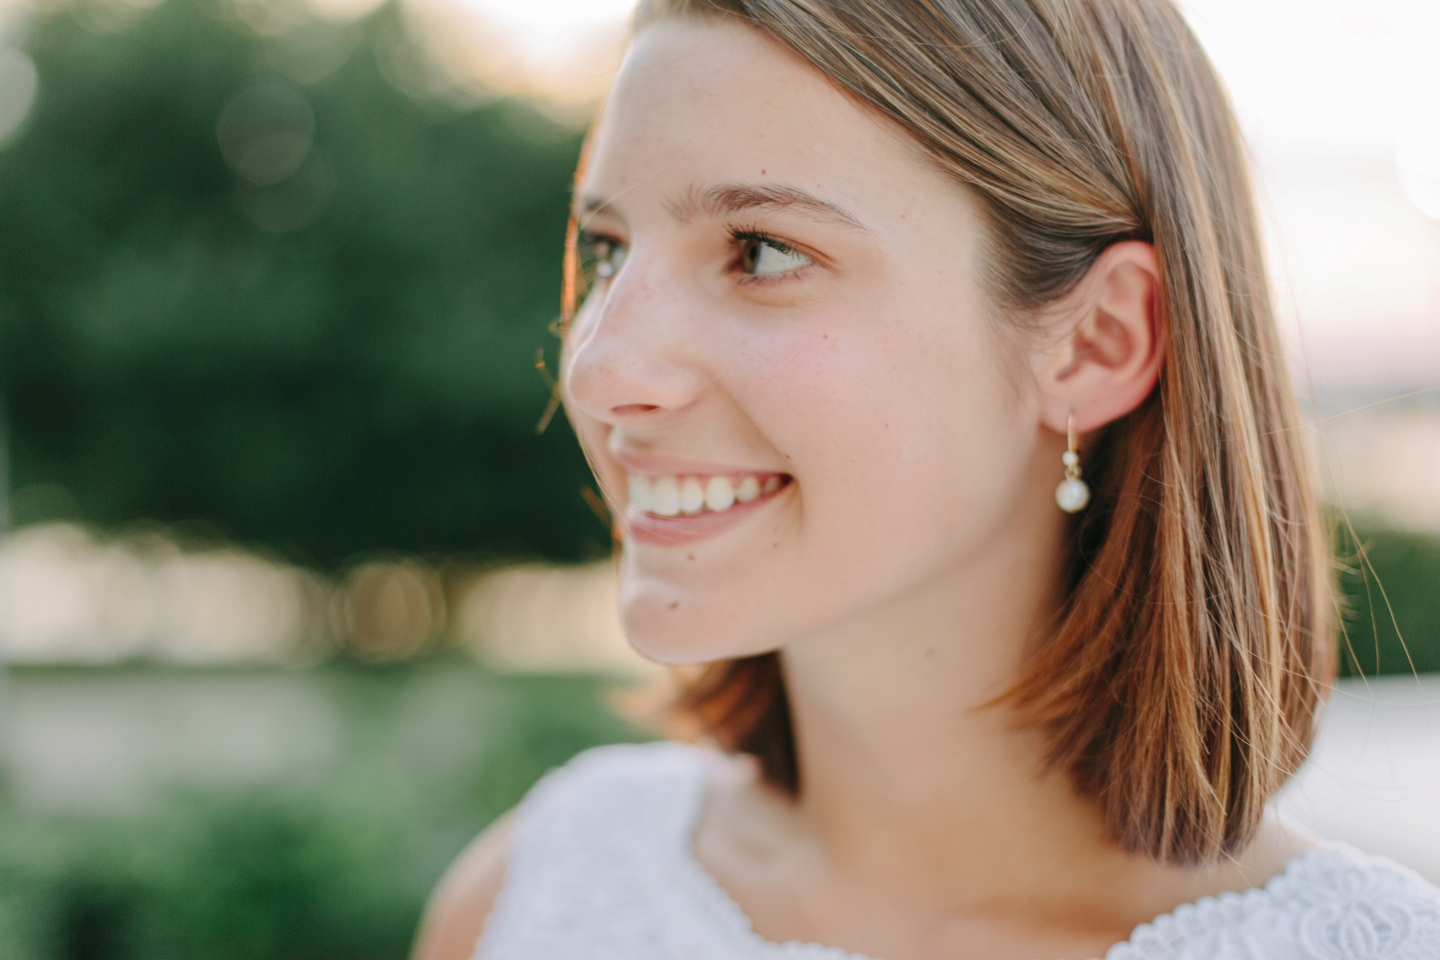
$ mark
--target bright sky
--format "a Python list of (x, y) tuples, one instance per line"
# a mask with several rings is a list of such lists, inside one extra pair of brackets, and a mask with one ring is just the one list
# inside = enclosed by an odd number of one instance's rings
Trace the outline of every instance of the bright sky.
[(1270, 219), (1271, 263), (1293, 350), (1320, 388), (1359, 387), (1386, 393), (1440, 386), (1440, 55), (1440, 4), (1430, 0), (1183, 0), (1184, 8), (1227, 83), (1256, 156), (1261, 202)]
[[(408, 14), (421, 28), (430, 48), (455, 73), (470, 74), (487, 86), (540, 96), (561, 105), (585, 105), (597, 99), (608, 87), (624, 47), (635, 0), (404, 0)], [(310, 0), (314, 3), (367, 3), (375, 0)]]

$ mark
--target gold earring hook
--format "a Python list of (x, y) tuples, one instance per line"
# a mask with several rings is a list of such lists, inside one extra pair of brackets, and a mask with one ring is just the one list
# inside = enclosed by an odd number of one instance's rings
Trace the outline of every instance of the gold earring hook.
[(1078, 442), (1073, 411), (1067, 411), (1067, 449), (1061, 460), (1064, 465), (1064, 478), (1056, 488), (1055, 499), (1058, 506), (1067, 513), (1076, 513), (1088, 504), (1090, 497), (1090, 491), (1088, 486), (1081, 478), (1080, 458), (1078, 452)]

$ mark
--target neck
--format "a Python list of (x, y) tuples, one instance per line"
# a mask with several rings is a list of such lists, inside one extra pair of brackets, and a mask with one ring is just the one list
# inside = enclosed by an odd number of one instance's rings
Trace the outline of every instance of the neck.
[(1020, 677), (1027, 649), (1052, 623), (1060, 566), (1044, 558), (1060, 556), (1061, 523), (1051, 529), (1007, 536), (970, 564), (860, 617), (797, 640), (782, 650), (800, 770), (800, 789), (791, 820), (832, 874), (938, 916), (973, 909), (1094, 925), (1104, 935), (1124, 937), (1135, 924), (1202, 895), (1257, 885), (1310, 843), (1269, 824), (1244, 856), (1195, 870), (1166, 865), (1111, 843), (1095, 805), (1075, 791), (1066, 770), (1048, 767), (1044, 733), (1024, 724), (1002, 697)]
[(832, 861), (871, 876), (905, 876), (921, 888), (954, 900), (956, 883), (976, 873), (962, 864), (1018, 865), (1017, 883), (1034, 883), (1035, 860), (1016, 864), (1017, 845), (1049, 858), (1091, 858), (1104, 842), (1098, 818), (1089, 804), (1076, 797), (1063, 773), (1046, 773), (1043, 737), (1023, 727), (1001, 697), (1020, 677), (1025, 651), (1052, 618), (1064, 524), (1040, 515), (1035, 530), (1009, 530), (982, 552), (917, 590), (790, 645), (783, 652), (801, 775), (797, 812)]

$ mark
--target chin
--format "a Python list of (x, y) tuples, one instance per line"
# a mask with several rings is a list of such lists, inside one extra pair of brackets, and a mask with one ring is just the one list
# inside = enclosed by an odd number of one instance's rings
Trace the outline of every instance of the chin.
[(621, 590), (621, 611), (624, 631), (634, 650), (653, 662), (673, 666), (693, 665), (766, 653), (776, 650), (784, 641), (760, 629), (753, 616), (741, 612), (743, 605), (687, 598), (685, 591), (659, 589), (652, 583), (636, 585), (623, 584)]

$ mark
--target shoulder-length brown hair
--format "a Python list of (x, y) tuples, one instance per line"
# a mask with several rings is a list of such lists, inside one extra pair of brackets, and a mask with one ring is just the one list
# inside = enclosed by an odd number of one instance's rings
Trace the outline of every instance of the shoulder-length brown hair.
[[(1299, 417), (1275, 328), (1240, 135), (1212, 66), (1170, 0), (642, 0), (636, 26), (677, 15), (730, 19), (761, 31), (803, 58), (856, 100), (891, 121), (978, 199), (986, 221), (985, 287), (1005, 321), (1024, 331), (1071, 288), (1108, 245), (1129, 238), (1151, 242), (1159, 256), (1166, 356), (1159, 386), (1141, 406), (1093, 439), (1085, 464), (1094, 500), (1072, 527), (1067, 586), (1054, 629), (1036, 644), (1028, 672), (1007, 696), (1023, 717), (1048, 731), (1051, 764), (1070, 770), (1079, 789), (1097, 803), (1116, 843), (1169, 862), (1197, 864), (1240, 849), (1253, 837), (1266, 802), (1303, 761), (1318, 705), (1334, 671), (1328, 558)], [(780, 656), (775, 653), (711, 664), (684, 691), (679, 706), (728, 748), (754, 754), (770, 782), (794, 793), (801, 787)]]

